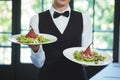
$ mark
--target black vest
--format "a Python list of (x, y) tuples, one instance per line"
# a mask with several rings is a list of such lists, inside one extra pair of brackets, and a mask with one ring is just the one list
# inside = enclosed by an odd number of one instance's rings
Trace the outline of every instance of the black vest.
[[(63, 34), (61, 34), (59, 30), (57, 28), (53, 21), (51, 16), (49, 10), (46, 11), (41, 13), (39, 13), (39, 32), (41, 33), (45, 33), (53, 35), (57, 37), (59, 39), (55, 42), (50, 44), (47, 44), (43, 45), (43, 50), (44, 48), (46, 58), (44, 66), (40, 69), (40, 80), (76, 80), (78, 79), (77, 75), (78, 76), (82, 78), (79, 80), (87, 80), (84, 78), (86, 78), (84, 70), (84, 67), (71, 61), (70, 61), (63, 56), (63, 50), (70, 47), (80, 47), (81, 45), (82, 35), (83, 27), (83, 23), (82, 14), (78, 12), (76, 12), (72, 10), (71, 13), (70, 19), (66, 28)], [(74, 76), (72, 75), (75, 73), (77, 73)], [(72, 72), (73, 74), (71, 74)]]
[(70, 47), (79, 47), (81, 46), (81, 42), (82, 36), (81, 38), (82, 34), (81, 36), (83, 29), (83, 23), (82, 14), (74, 11), (71, 11), (71, 16), (67, 26), (63, 34), (60, 33), (60, 32), (55, 25), (53, 21), (49, 11), (45, 11), (45, 12), (39, 14), (39, 31), (42, 33), (46, 33), (54, 35), (58, 38), (57, 42), (51, 44), (43, 45), (43, 48), (45, 52), (46, 56), (46, 62), (49, 63), (56, 62), (58, 60), (63, 59), (64, 55), (63, 57), (63, 50)]

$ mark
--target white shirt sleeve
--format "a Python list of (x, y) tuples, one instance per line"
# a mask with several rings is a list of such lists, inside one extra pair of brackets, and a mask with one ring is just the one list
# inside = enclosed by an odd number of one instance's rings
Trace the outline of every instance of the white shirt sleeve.
[(87, 47), (91, 42), (92, 44), (92, 24), (90, 18), (87, 14), (88, 13), (82, 13), (83, 19), (83, 27), (82, 40), (82, 47)]
[(36, 67), (41, 68), (44, 64), (45, 58), (45, 54), (42, 48), (42, 46), (40, 46), (40, 48), (38, 52), (36, 53), (34, 53), (31, 49), (32, 54), (31, 55), (31, 59), (33, 63)]
[[(37, 53), (36, 53), (31, 50), (32, 55), (31, 53), (31, 59), (33, 63), (36, 67), (40, 68), (44, 65), (45, 59), (45, 54), (43, 50), (42, 45), (40, 45), (40, 48)], [(38, 23), (39, 19), (38, 21), (38, 15), (36, 15), (32, 17), (30, 21), (30, 25), (34, 30), (36, 33), (39, 33), (39, 29), (38, 31), (39, 27), (38, 29)]]
[(34, 30), (36, 33), (39, 33), (39, 31), (38, 28), (39, 30), (38, 26), (38, 22), (39, 20), (38, 15), (34, 15), (31, 19), (30, 21), (30, 25)]

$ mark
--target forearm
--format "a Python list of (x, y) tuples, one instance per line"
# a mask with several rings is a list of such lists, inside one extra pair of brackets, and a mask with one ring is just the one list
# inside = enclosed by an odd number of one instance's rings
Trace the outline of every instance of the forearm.
[(42, 46), (40, 46), (39, 50), (36, 52), (35, 53), (32, 49), (31, 51), (32, 55), (31, 53), (31, 59), (33, 63), (36, 67), (40, 68), (44, 65), (45, 59), (45, 54), (42, 48)]

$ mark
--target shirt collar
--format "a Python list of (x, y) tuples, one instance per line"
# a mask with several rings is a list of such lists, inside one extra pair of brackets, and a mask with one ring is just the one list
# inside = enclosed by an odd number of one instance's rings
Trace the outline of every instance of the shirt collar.
[(52, 16), (54, 12), (55, 11), (59, 13), (62, 13), (66, 11), (72, 12), (71, 11), (71, 9), (69, 5), (68, 6), (65, 10), (61, 12), (57, 10), (52, 6), (49, 10), (51, 14)]

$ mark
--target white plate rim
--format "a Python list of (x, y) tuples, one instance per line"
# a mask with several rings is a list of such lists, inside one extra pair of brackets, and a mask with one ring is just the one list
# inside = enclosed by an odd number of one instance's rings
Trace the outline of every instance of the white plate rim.
[(14, 43), (26, 45), (34, 45), (43, 44), (47, 44), (52, 43), (57, 41), (57, 37), (53, 35), (44, 33), (38, 33), (40, 34), (36, 33), (39, 35), (46, 37), (46, 38), (50, 39), (50, 41), (45, 43), (21, 43), (16, 40), (16, 37), (22, 35), (27, 35), (25, 34), (18, 34), (12, 35), (9, 37), (8, 38), (9, 41)]
[[(63, 55), (68, 59), (71, 61), (72, 61), (76, 63), (88, 66), (102, 66), (107, 65), (111, 63), (112, 63), (113, 59), (109, 54), (106, 54), (104, 53), (105, 54), (101, 53), (101, 55), (103, 55), (107, 58), (103, 61), (101, 61), (97, 64), (96, 64), (93, 62), (88, 62), (76, 61), (78, 60), (74, 59), (73, 52), (76, 50), (85, 50), (87, 48), (85, 47), (71, 47), (69, 48), (68, 48), (63, 51)], [(92, 49), (90, 50), (94, 50), (96, 49)], [(98, 51), (99, 51), (99, 50), (95, 50)], [(69, 52), (70, 51), (72, 52)], [(100, 51), (100, 52), (101, 52), (102, 51)], [(100, 54), (100, 53), (99, 52), (99, 54)]]

